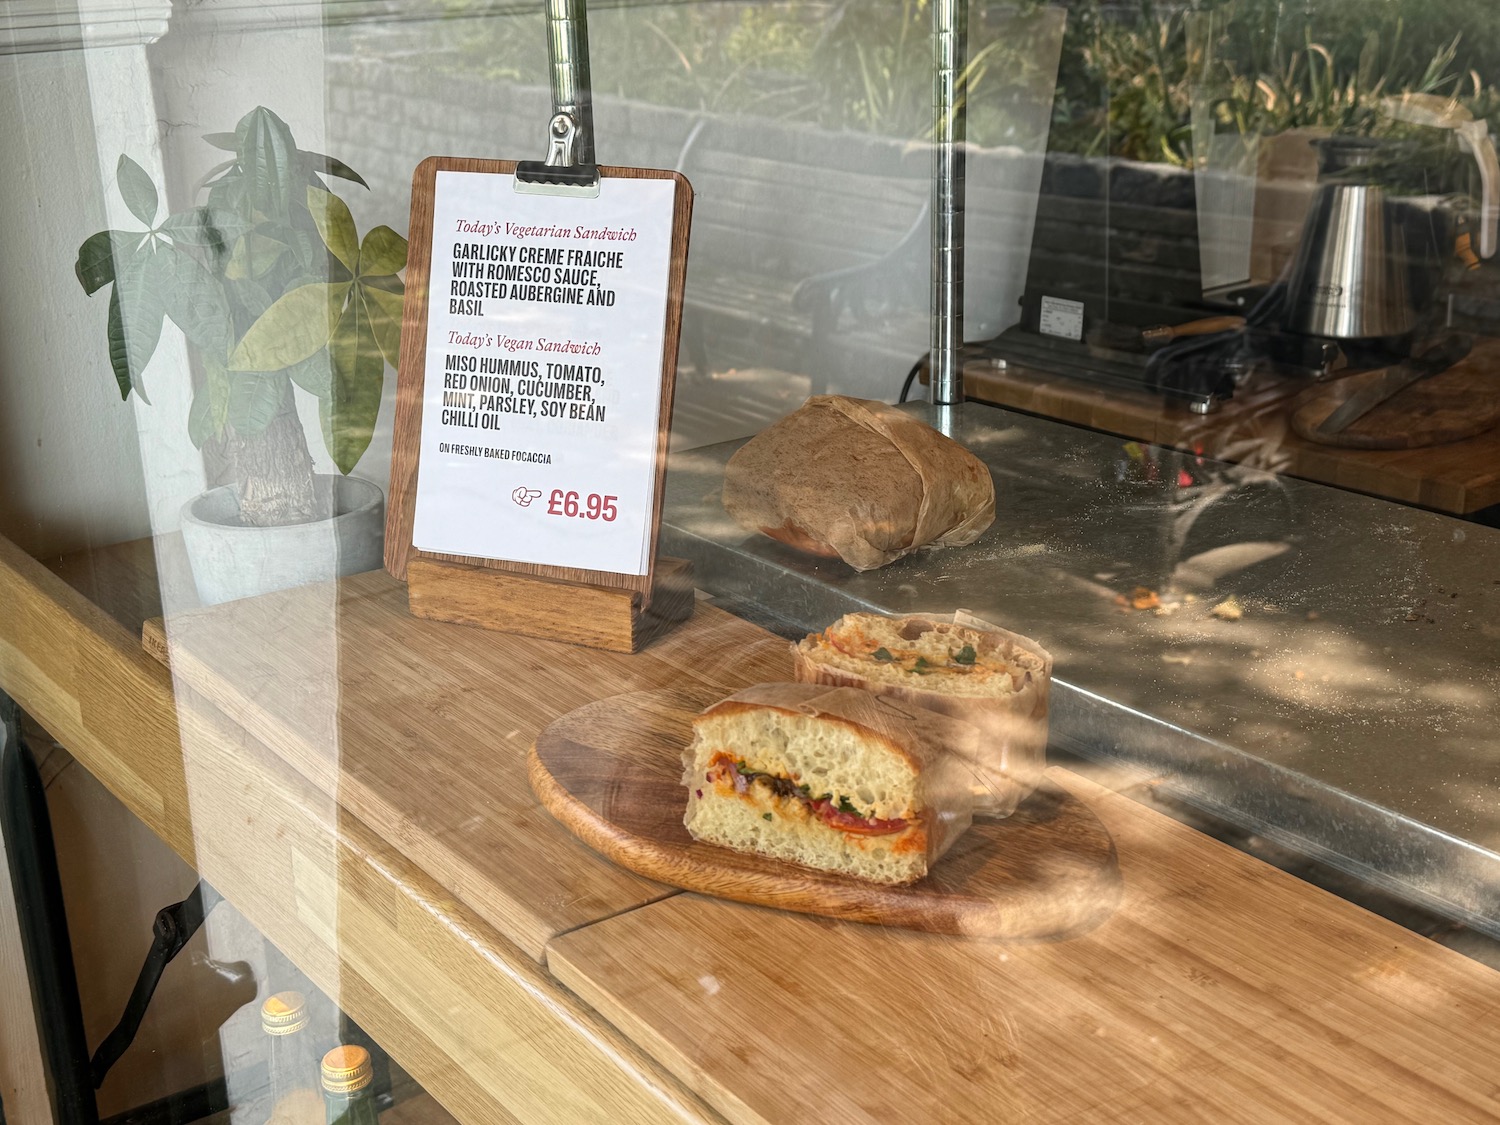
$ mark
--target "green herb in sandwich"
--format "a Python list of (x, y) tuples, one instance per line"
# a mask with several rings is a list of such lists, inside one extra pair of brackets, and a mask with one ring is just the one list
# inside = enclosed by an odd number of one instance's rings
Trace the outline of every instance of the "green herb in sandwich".
[(862, 815), (856, 807), (855, 808), (846, 796), (840, 796), (838, 803), (838, 810), (843, 813), (854, 816), (860, 816)]
[(952, 658), (954, 663), (960, 665), (971, 666), (975, 664), (977, 659), (977, 653), (973, 646), (969, 644), (965, 644)]
[(896, 658), (884, 647), (879, 647), (872, 654), (873, 658), (882, 662), (894, 662)]
[(919, 656), (912, 669), (913, 672), (920, 675), (930, 674), (933, 668), (925, 658)]
[(768, 812), (762, 814), (762, 819), (769, 822), (773, 819), (772, 814)]

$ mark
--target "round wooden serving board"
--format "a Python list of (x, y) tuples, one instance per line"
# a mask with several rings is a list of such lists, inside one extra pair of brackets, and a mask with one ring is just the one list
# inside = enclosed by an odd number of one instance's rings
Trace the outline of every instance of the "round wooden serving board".
[(687, 796), (681, 782), (683, 750), (691, 740), (691, 719), (713, 700), (671, 690), (625, 694), (589, 704), (556, 720), (539, 735), (528, 759), (530, 783), (545, 807), (580, 839), (621, 866), (680, 888), (744, 902), (867, 923), (986, 938), (1038, 938), (1070, 935), (1097, 924), (1111, 913), (1119, 899), (1120, 883), (1113, 840), (1085, 804), (1048, 781), (1006, 820), (977, 820), (924, 879), (904, 887), (881, 886), (694, 841), (682, 824)]
[(1461, 441), (1482, 434), (1500, 421), (1500, 341), (1486, 339), (1478, 341), (1469, 354), (1450, 368), (1407, 387), (1336, 434), (1322, 434), (1317, 428), (1349, 397), (1384, 377), (1385, 369), (1357, 373), (1307, 389), (1293, 404), (1291, 423), (1295, 432), (1306, 440), (1321, 444), (1366, 449), (1413, 449)]

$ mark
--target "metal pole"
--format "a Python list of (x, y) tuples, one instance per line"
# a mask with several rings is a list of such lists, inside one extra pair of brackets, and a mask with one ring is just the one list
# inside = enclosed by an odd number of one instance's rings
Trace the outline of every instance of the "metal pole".
[(967, 50), (967, 0), (933, 0), (934, 100), (935, 127), (933, 151), (932, 221), (931, 402), (939, 406), (957, 404), (963, 399), (959, 352), (963, 343), (964, 212), (966, 117), (964, 78)]
[(575, 131), (572, 146), (573, 163), (590, 165), (595, 163), (595, 153), (587, 23), (586, 0), (546, 0), (553, 114), (570, 116)]

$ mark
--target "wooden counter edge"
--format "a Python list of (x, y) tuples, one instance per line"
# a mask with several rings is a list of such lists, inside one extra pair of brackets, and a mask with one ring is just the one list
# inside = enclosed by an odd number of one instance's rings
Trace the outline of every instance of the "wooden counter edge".
[[(459, 1119), (484, 1124), (511, 1120), (572, 1122), (585, 1115), (613, 1121), (713, 1121), (717, 1115), (589, 1008), (423, 874), (369, 827), (338, 808), (188, 689), (177, 698), (170, 675), (122, 626), (7, 540), (0, 540), (0, 672), (0, 685), (127, 806), (336, 999)], [(489, 1067), (481, 1072), (471, 1061), (488, 1053)]]

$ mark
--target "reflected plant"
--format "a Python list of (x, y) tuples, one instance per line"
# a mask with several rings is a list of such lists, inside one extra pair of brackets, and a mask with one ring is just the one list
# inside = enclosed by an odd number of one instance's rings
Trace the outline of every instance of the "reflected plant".
[(1401, 136), (1405, 131), (1380, 110), (1382, 98), (1412, 92), (1454, 98), (1478, 116), (1494, 118), (1497, 106), (1490, 89), (1500, 62), (1500, 5), (1454, 0), (1435, 13), (1411, 0), (1312, 0), (1292, 7), (1279, 0), (1208, 0), (1189, 12), (1143, 0), (1137, 7), (1087, 2), (1072, 6), (1054, 110), (1052, 149), (1089, 154), (1111, 154), (1144, 161), (1191, 165), (1193, 158), (1190, 118), (1195, 104), (1208, 107), (1217, 130), (1263, 136), (1305, 126), (1358, 135)]
[(399, 274), (406, 264), (407, 241), (388, 226), (375, 226), (361, 239), (347, 204), (329, 189), (328, 176), (367, 186), (355, 171), (331, 157), (299, 149), (286, 123), (265, 107), (256, 107), (231, 132), (205, 135), (206, 143), (233, 154), (205, 177), (203, 204), (162, 216), (161, 193), (144, 169), (122, 154), (116, 174), (122, 199), (145, 231), (100, 230), (81, 245), (75, 266), (76, 277), (89, 296), (110, 287), (107, 333), (109, 358), (123, 400), (133, 392), (149, 404), (143, 377), (168, 319), (182, 331), (201, 367), (188, 421), (189, 435), (199, 447), (213, 442), (226, 457), (240, 494), (241, 519), (258, 526), (322, 519), (305, 436), (295, 411), (293, 385), (317, 398), (324, 444), (340, 472), (350, 473), (370, 443), (382, 396), (386, 363), (397, 363), (404, 287)]

